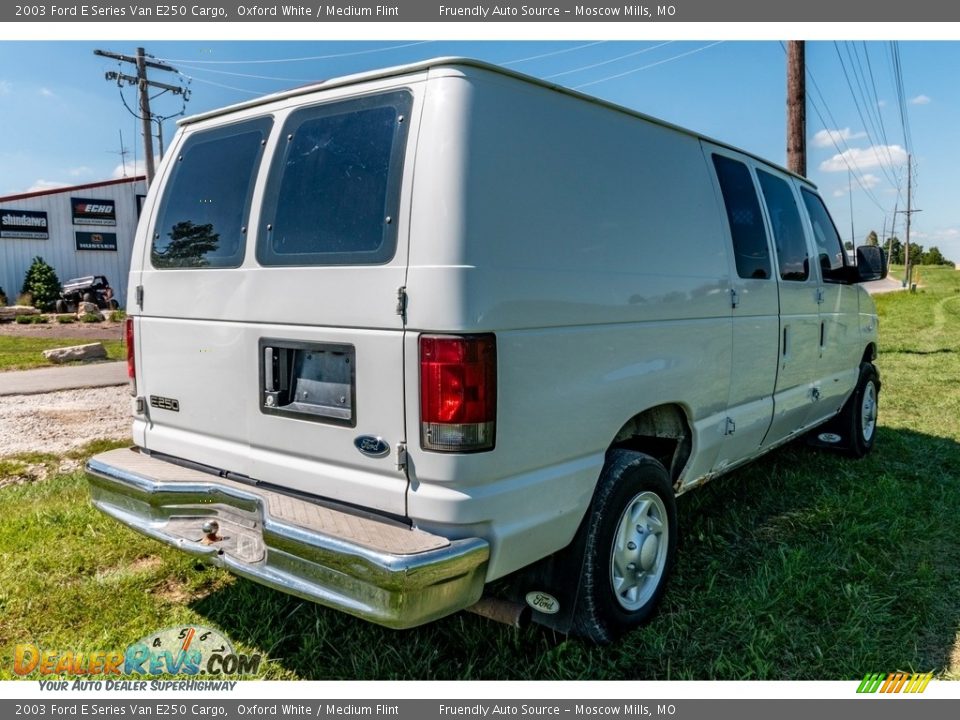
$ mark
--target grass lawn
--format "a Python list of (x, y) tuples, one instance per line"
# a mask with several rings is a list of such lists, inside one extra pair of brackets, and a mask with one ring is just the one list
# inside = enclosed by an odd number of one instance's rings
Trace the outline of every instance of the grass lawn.
[(121, 340), (104, 340), (49, 338), (33, 338), (29, 337), (0, 335), (0, 371), (28, 369), (38, 367), (48, 367), (52, 364), (42, 356), (42, 352), (49, 349), (98, 342), (102, 342), (107, 352), (108, 360), (124, 360), (126, 356)]
[(242, 652), (263, 653), (262, 675), (267, 678), (370, 679), (861, 679), (867, 672), (934, 671), (941, 677), (960, 677), (960, 537), (960, 271), (923, 268), (920, 292), (881, 295), (881, 423), (875, 453), (858, 463), (796, 443), (678, 500), (682, 540), (676, 574), (656, 619), (612, 647), (598, 648), (533, 626), (518, 631), (463, 612), (414, 631), (386, 630), (213, 570), (126, 529), (91, 509), (80, 472), (0, 490), (0, 677), (10, 677), (14, 644), (32, 641), (52, 649), (119, 650), (152, 631), (186, 622), (220, 627)]

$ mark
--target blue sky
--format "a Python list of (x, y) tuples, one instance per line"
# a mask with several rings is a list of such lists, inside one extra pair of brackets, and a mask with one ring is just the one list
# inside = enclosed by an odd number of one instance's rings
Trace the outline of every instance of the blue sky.
[[(785, 53), (779, 41), (530, 41), (220, 42), (123, 41), (95, 42), (0, 41), (0, 195), (120, 177), (120, 132), (127, 150), (128, 174), (142, 154), (139, 124), (124, 107), (123, 98), (133, 108), (136, 94), (104, 79), (104, 72), (119, 69), (116, 62), (93, 56), (94, 47), (132, 55), (140, 43), (147, 52), (178, 67), (183, 77), (151, 71), (151, 79), (189, 86), (191, 96), (185, 110), (191, 114), (315, 80), (442, 55), (464, 55), (497, 63), (586, 92), (720, 139), (780, 163), (785, 163)], [(894, 208), (904, 210), (906, 191), (906, 147), (913, 151), (915, 177), (913, 239), (928, 247), (937, 244), (946, 256), (960, 263), (960, 206), (956, 176), (960, 168), (960, 98), (955, 79), (960, 76), (960, 42), (898, 42), (908, 138), (903, 130), (890, 42), (808, 42), (808, 90), (816, 107), (808, 107), (808, 174), (820, 187), (844, 239), (851, 237), (851, 200), (854, 235), (859, 243), (870, 230), (889, 228)], [(178, 97), (167, 95), (154, 100), (154, 112), (172, 115), (182, 110)], [(173, 137), (174, 118), (163, 124), (166, 141)], [(897, 215), (897, 233), (902, 239), (904, 215)]]

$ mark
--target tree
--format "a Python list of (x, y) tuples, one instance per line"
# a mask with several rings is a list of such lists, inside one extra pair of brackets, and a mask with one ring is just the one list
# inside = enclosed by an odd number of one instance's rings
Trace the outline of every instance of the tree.
[(59, 297), (61, 289), (61, 284), (54, 269), (44, 261), (42, 257), (36, 256), (33, 261), (25, 276), (21, 294), (30, 294), (34, 308), (45, 309), (56, 301)]
[(901, 241), (895, 236), (890, 239), (890, 256), (889, 260), (890, 264), (900, 265), (904, 264), (904, 250)]
[(210, 263), (204, 256), (215, 251), (219, 246), (219, 233), (213, 232), (213, 224), (207, 224), (197, 225), (189, 221), (184, 221), (175, 224), (169, 234), (170, 241), (162, 250), (155, 245), (152, 252), (152, 258), (154, 266), (163, 268), (178, 267), (203, 267)]
[(866, 239), (865, 244), (868, 246), (879, 246), (879, 241), (877, 233), (875, 231), (871, 230)]
[(922, 265), (937, 265), (954, 264), (943, 256), (941, 252), (937, 246), (931, 246), (927, 252), (923, 254)]
[(923, 246), (915, 243), (911, 243), (910, 248), (910, 264), (914, 266), (923, 264), (923, 257), (924, 253)]

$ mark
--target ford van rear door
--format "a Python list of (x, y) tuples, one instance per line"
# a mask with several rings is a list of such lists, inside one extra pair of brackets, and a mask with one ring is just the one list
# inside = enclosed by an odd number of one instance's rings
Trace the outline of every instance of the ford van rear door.
[(410, 125), (419, 105), (412, 89), (376, 88), (361, 96), (345, 88), (330, 91), (315, 102), (289, 101), (187, 126), (161, 171), (162, 187), (151, 220), (151, 236), (143, 258), (141, 315), (137, 329), (140, 348), (140, 395), (150, 407), (145, 447), (257, 482), (404, 515), (407, 478), (399, 461), (406, 437), (404, 419), (402, 295), (407, 267), (407, 215), (403, 205), (412, 177)]

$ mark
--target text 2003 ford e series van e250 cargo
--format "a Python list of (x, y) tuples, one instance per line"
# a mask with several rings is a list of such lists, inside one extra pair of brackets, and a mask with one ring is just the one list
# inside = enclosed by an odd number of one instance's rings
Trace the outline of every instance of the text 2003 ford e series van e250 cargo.
[(463, 59), (441, 59), (319, 83), (184, 120), (147, 196), (133, 254), (126, 335), (133, 402), (133, 447), (100, 454), (87, 463), (94, 505), (124, 524), (247, 578), (390, 627), (413, 627), (475, 604), (488, 582), (513, 574), (511, 585), (539, 622), (604, 643), (649, 617), (662, 594), (678, 548), (675, 496), (814, 429), (821, 442), (860, 457), (874, 444), (879, 381), (875, 367), (877, 320), (874, 305), (858, 283), (886, 275), (885, 260), (878, 248), (860, 248), (852, 266), (820, 196), (808, 181), (751, 155), (632, 111), (490, 65)]

